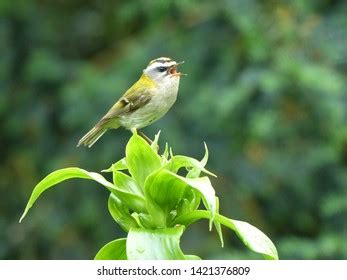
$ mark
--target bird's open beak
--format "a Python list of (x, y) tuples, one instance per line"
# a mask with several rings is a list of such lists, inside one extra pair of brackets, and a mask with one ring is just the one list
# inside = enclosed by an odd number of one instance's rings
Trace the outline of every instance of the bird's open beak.
[(184, 63), (184, 61), (180, 62), (179, 62), (174, 65), (173, 66), (169, 68), (168, 72), (170, 73), (172, 77), (186, 75), (186, 74), (178, 72), (177, 71), (177, 66)]

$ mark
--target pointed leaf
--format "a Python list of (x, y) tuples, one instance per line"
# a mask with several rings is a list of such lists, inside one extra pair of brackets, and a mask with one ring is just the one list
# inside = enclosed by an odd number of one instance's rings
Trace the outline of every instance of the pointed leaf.
[(130, 139), (126, 147), (126, 160), (129, 172), (141, 188), (143, 186), (146, 178), (153, 172), (157, 170), (161, 167), (161, 160), (159, 156), (143, 138), (134, 133)]
[(158, 147), (158, 143), (161, 131), (157, 131), (159, 132), (155, 135), (155, 138), (150, 145), (153, 150), (153, 151), (157, 153), (159, 145)]
[(203, 159), (200, 161), (201, 165), (205, 167), (207, 163), (209, 156), (208, 148), (206, 142), (204, 142), (204, 146), (205, 152)]
[(50, 188), (63, 181), (73, 178), (81, 178), (86, 179), (93, 180), (99, 183), (107, 188), (107, 189), (126, 202), (129, 207), (135, 210), (140, 211), (146, 211), (144, 199), (136, 195), (122, 191), (117, 188), (111, 183), (106, 180), (103, 176), (97, 173), (91, 172), (75, 167), (70, 167), (72, 168), (67, 168), (58, 170), (53, 172), (48, 175), (36, 185), (30, 197), (20, 221), (21, 222), (40, 195), (46, 190)]
[(125, 170), (128, 169), (127, 165), (126, 160), (127, 159), (123, 158), (122, 159), (113, 164), (107, 169), (100, 171), (103, 172), (112, 172), (121, 170)]
[(161, 157), (162, 163), (162, 165), (167, 164), (167, 163), (169, 159), (169, 145), (166, 141), (165, 146), (165, 148), (163, 153)]
[(188, 199), (191, 195), (190, 188), (197, 190), (201, 195), (205, 206), (211, 213), (211, 222), (217, 208), (216, 207), (215, 193), (208, 178), (206, 177), (191, 179), (193, 178), (186, 178), (173, 173), (165, 169), (161, 169), (147, 178), (145, 185), (145, 195), (147, 204), (147, 208), (149, 212), (153, 217), (157, 217), (158, 226), (165, 226), (167, 215), (170, 211), (175, 210), (179, 205), (180, 201), (184, 198)]
[(217, 207), (216, 202), (215, 191), (211, 184), (211, 183), (208, 177), (190, 178), (185, 178), (181, 176), (175, 174), (175, 176), (179, 178), (185, 182), (190, 186), (198, 191), (201, 195), (205, 208), (210, 211), (210, 222), (209, 227), (211, 231), (212, 228), (212, 223), (214, 219), (216, 212)]
[(248, 223), (241, 221), (229, 219), (230, 223), (230, 228), (232, 228), (231, 225), (233, 225), (235, 231), (239, 237), (246, 246), (253, 251), (263, 254), (266, 258), (278, 260), (278, 254), (276, 248), (270, 239), (261, 231)]
[[(202, 170), (201, 168), (197, 167), (193, 167), (188, 173), (186, 177), (189, 178), (195, 178), (199, 177)], [(205, 167), (207, 163), (209, 154), (208, 151), (208, 149), (206, 143), (204, 142), (205, 153), (203, 158), (200, 162), (200, 166)], [(215, 177), (217, 177), (216, 174)]]
[(128, 232), (130, 228), (137, 227), (137, 224), (135, 220), (131, 215), (129, 212), (129, 208), (124, 205), (115, 195), (111, 193), (108, 200), (108, 209), (111, 215), (116, 222), (121, 226), (124, 231)]
[(158, 206), (151, 211), (150, 210), (151, 206), (148, 202), (147, 207), (153, 216), (156, 214), (156, 211), (160, 210), (167, 214), (171, 211), (175, 209), (178, 204), (187, 194), (190, 190), (188, 187), (187, 183), (183, 181), (178, 178), (172, 173), (167, 170), (163, 169), (154, 173), (147, 178), (145, 185), (145, 193), (146, 201), (151, 202)]
[(174, 228), (158, 229), (154, 230), (142, 229), (131, 229), (129, 232), (126, 245), (127, 255), (129, 260), (182, 260), (186, 259), (186, 258), (181, 250), (179, 245), (181, 236), (184, 230), (183, 226)]
[(143, 195), (142, 189), (140, 188), (133, 178), (132, 178), (126, 174), (120, 171), (114, 171), (113, 175), (114, 185), (120, 189), (121, 189), (127, 192), (136, 194), (142, 197)]
[(153, 223), (153, 220), (151, 215), (142, 213), (138, 213), (134, 212), (133, 214), (132, 212), (132, 216), (136, 221), (139, 227), (145, 229), (155, 229), (155, 223)]
[[(240, 221), (231, 219), (219, 214), (216, 214), (215, 219), (218, 222), (236, 232), (236, 233), (246, 247), (255, 252), (262, 254), (265, 258), (277, 260), (278, 256), (276, 248), (270, 239), (261, 231), (255, 227), (245, 222)], [(196, 210), (192, 212), (185, 214), (176, 218), (171, 224), (173, 225), (180, 224), (187, 226), (197, 220), (210, 217), (210, 213), (205, 210)]]
[(124, 158), (120, 161), (119, 161), (111, 166), (111, 167), (107, 169), (102, 171), (103, 172), (113, 172), (113, 181), (114, 185), (120, 189), (125, 190), (125, 191), (143, 196), (143, 194), (142, 190), (138, 185), (135, 180), (120, 170), (123, 170), (127, 168), (123, 168), (123, 163), (125, 162), (125, 158)]
[(120, 239), (114, 240), (108, 243), (101, 248), (94, 258), (94, 260), (127, 260), (126, 249), (126, 238), (124, 238)]
[(177, 216), (183, 215), (183, 214), (191, 212), (191, 205), (190, 207), (191, 202), (186, 198), (183, 198), (179, 203), (177, 207), (176, 206), (177, 212)]
[[(224, 243), (222, 230), (220, 222), (215, 219), (214, 221), (214, 225), (218, 234), (219, 238), (220, 238), (221, 246), (222, 247), (224, 247)], [(220, 198), (216, 197), (216, 214), (219, 214), (219, 199)]]
[(84, 170), (79, 168), (72, 167), (58, 170), (53, 172), (48, 175), (41, 181), (36, 185), (27, 204), (23, 214), (20, 219), (20, 223), (26, 215), (29, 210), (38, 198), (44, 191), (53, 186), (65, 180), (73, 178), (78, 178), (91, 179), (96, 181), (105, 186), (106, 188), (111, 189), (113, 188), (113, 184), (112, 184), (99, 174), (91, 172), (90, 173)]
[(169, 154), (170, 158), (174, 157), (173, 151), (171, 147), (169, 149)]
[(201, 163), (201, 162), (193, 158), (185, 156), (178, 155), (171, 158), (171, 159), (168, 164), (169, 168), (173, 173), (177, 173), (180, 168), (184, 167), (188, 169), (191, 169), (192, 172), (191, 172), (189, 177), (194, 178), (198, 177), (199, 176), (201, 171), (211, 176), (216, 177), (216, 175), (206, 169), (205, 168)]
[(195, 210), (199, 207), (201, 200), (201, 194), (197, 191), (196, 190), (191, 188), (191, 192), (190, 193), (188, 192), (185, 198), (182, 199), (184, 200), (181, 200), (177, 208), (177, 216), (187, 213), (189, 213)]

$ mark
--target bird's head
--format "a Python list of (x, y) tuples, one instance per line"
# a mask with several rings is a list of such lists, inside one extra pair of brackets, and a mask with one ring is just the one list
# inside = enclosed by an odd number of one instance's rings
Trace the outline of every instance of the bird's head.
[(164, 57), (160, 57), (149, 62), (147, 66), (143, 71), (143, 73), (156, 82), (167, 81), (170, 79), (179, 79), (181, 75), (185, 75), (177, 71), (177, 66), (185, 62), (182, 62), (184, 61), (178, 63), (170, 58)]

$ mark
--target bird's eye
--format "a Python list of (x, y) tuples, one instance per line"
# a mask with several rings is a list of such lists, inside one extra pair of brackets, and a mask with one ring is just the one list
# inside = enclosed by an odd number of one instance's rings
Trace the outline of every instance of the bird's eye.
[(163, 72), (167, 70), (167, 67), (164, 67), (162, 66), (157, 68), (159, 72)]

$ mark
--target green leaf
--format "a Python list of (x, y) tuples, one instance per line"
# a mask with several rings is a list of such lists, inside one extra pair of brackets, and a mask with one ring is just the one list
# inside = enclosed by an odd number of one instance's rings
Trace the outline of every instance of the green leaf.
[(127, 159), (123, 158), (122, 159), (113, 164), (107, 169), (100, 171), (103, 172), (112, 172), (121, 170), (125, 170), (128, 169), (127, 165), (126, 160)]
[(21, 222), (35, 202), (43, 192), (61, 182), (73, 178), (81, 178), (86, 179), (93, 180), (97, 182), (106, 187), (109, 191), (113, 193), (127, 204), (129, 208), (139, 211), (139, 212), (146, 211), (144, 199), (137, 195), (131, 193), (125, 192), (117, 188), (111, 183), (106, 180), (103, 176), (97, 173), (91, 172), (78, 168), (74, 167), (62, 169), (53, 172), (48, 175), (36, 185), (30, 197), (20, 221)]
[(203, 158), (200, 162), (202, 166), (206, 166), (209, 156), (208, 148), (206, 142), (204, 142), (205, 153)]
[(196, 178), (200, 175), (201, 171), (211, 176), (216, 177), (216, 175), (209, 171), (203, 166), (201, 162), (193, 158), (185, 156), (178, 155), (171, 158), (167, 165), (170, 168), (168, 169), (174, 173), (177, 173), (180, 168), (184, 167), (190, 170), (187, 176), (188, 177), (192, 178)]
[(188, 192), (186, 197), (182, 199), (176, 209), (177, 209), (177, 216), (196, 210), (199, 206), (201, 201), (201, 194), (196, 190), (192, 188), (191, 187), (191, 192)]
[(137, 194), (141, 196), (143, 196), (143, 192), (141, 188), (138, 185), (135, 180), (123, 172), (119, 170), (123, 170), (128, 168), (124, 168), (125, 161), (124, 157), (121, 161), (119, 161), (111, 166), (111, 167), (107, 169), (102, 171), (103, 172), (113, 172), (113, 182), (115, 186), (121, 189), (131, 193)]
[(147, 208), (149, 212), (153, 217), (155, 222), (157, 222), (158, 227), (165, 227), (167, 222), (168, 215), (171, 211), (176, 209), (184, 198), (189, 199), (191, 196), (191, 188), (192, 188), (200, 193), (205, 206), (211, 213), (211, 220), (212, 222), (216, 209), (216, 203), (214, 190), (210, 183), (209, 179), (206, 177), (191, 179), (193, 178), (186, 178), (173, 173), (165, 169), (161, 169), (147, 178), (145, 185), (145, 195)]
[(155, 229), (155, 223), (153, 223), (153, 220), (151, 215), (142, 213), (138, 213), (134, 212), (133, 214), (132, 212), (132, 216), (136, 221), (139, 227), (146, 229)]
[(20, 222), (23, 220), (29, 210), (33, 205), (38, 198), (44, 191), (53, 186), (65, 180), (73, 178), (78, 178), (91, 179), (96, 181), (105, 186), (109, 189), (113, 189), (113, 184), (112, 184), (99, 174), (98, 173), (88, 172), (84, 170), (79, 168), (72, 167), (58, 170), (51, 173), (36, 185), (27, 204), (23, 214), (21, 218), (20, 217)]
[[(231, 219), (219, 214), (216, 214), (215, 219), (216, 221), (229, 228), (236, 232), (236, 233), (246, 247), (255, 252), (262, 254), (265, 258), (277, 260), (278, 256), (277, 250), (273, 243), (264, 233), (255, 227), (245, 222), (240, 221)], [(190, 213), (185, 214), (178, 217), (171, 224), (181, 224), (187, 226), (195, 221), (205, 218), (210, 218), (210, 212), (203, 210), (197, 210)]]
[(135, 180), (126, 174), (120, 171), (114, 171), (113, 175), (114, 185), (120, 189), (121, 189), (130, 193), (133, 193), (138, 195), (142, 197), (143, 196), (143, 192), (141, 188), (138, 185)]
[(166, 164), (168, 162), (169, 156), (169, 147), (167, 141), (165, 144), (165, 148), (163, 153), (162, 156), (162, 160), (163, 164)]
[[(197, 167), (193, 167), (188, 173), (186, 177), (191, 178), (195, 178), (199, 177), (202, 170), (201, 168)], [(207, 146), (205, 142), (204, 143), (205, 153), (203, 158), (200, 162), (200, 166), (205, 167), (207, 163), (209, 155)], [(215, 177), (217, 177), (216, 174)]]
[(116, 222), (121, 226), (124, 231), (128, 232), (130, 228), (137, 227), (137, 224), (135, 220), (129, 212), (129, 208), (124, 205), (115, 195), (111, 193), (108, 200), (108, 209), (111, 215)]
[[(220, 222), (215, 219), (214, 221), (214, 225), (218, 234), (219, 238), (220, 238), (221, 246), (222, 247), (224, 247), (224, 243), (222, 230)], [(219, 214), (219, 199), (220, 198), (216, 197), (216, 214)]]
[(126, 238), (122, 238), (122, 239), (113, 240), (102, 247), (98, 252), (94, 258), (94, 260), (127, 260), (126, 249)]
[(157, 152), (159, 147), (158, 144), (159, 139), (161, 131), (157, 131), (159, 132), (156, 134), (154, 139), (150, 145), (154, 152)]
[(185, 178), (181, 176), (174, 174), (175, 176), (179, 178), (193, 188), (198, 191), (201, 195), (201, 197), (206, 208), (210, 213), (210, 222), (209, 227), (211, 231), (212, 228), (212, 223), (214, 219), (216, 212), (217, 207), (216, 202), (215, 191), (211, 184), (211, 183), (208, 177), (190, 178)]
[(179, 227), (162, 229), (151, 230), (147, 229), (131, 229), (128, 234), (126, 246), (127, 254), (129, 260), (182, 260), (186, 259), (186, 257), (181, 250), (179, 245), (181, 236), (184, 230), (184, 226)]
[(161, 167), (161, 160), (159, 156), (143, 138), (134, 133), (130, 139), (126, 147), (126, 160), (129, 172), (141, 188), (143, 187), (146, 179), (148, 175), (157, 170)]
[(179, 203), (176, 208), (177, 210), (177, 214), (178, 216), (183, 214), (188, 213), (191, 211), (191, 201), (186, 198), (183, 198)]
[(145, 195), (147, 208), (149, 212), (152, 216), (154, 221), (158, 227), (166, 227), (167, 219), (168, 215), (171, 211), (175, 209), (179, 202), (186, 196), (186, 192), (190, 191), (187, 187), (187, 185), (184, 181), (180, 180), (172, 173), (166, 170), (161, 169), (148, 177), (145, 184)]
[(229, 224), (229, 228), (235, 227), (233, 228), (241, 240), (245, 245), (247, 247), (253, 251), (263, 254), (266, 258), (278, 260), (278, 254), (276, 248), (270, 239), (261, 231), (248, 223), (241, 221), (229, 219), (229, 223), (223, 223), (226, 227)]

